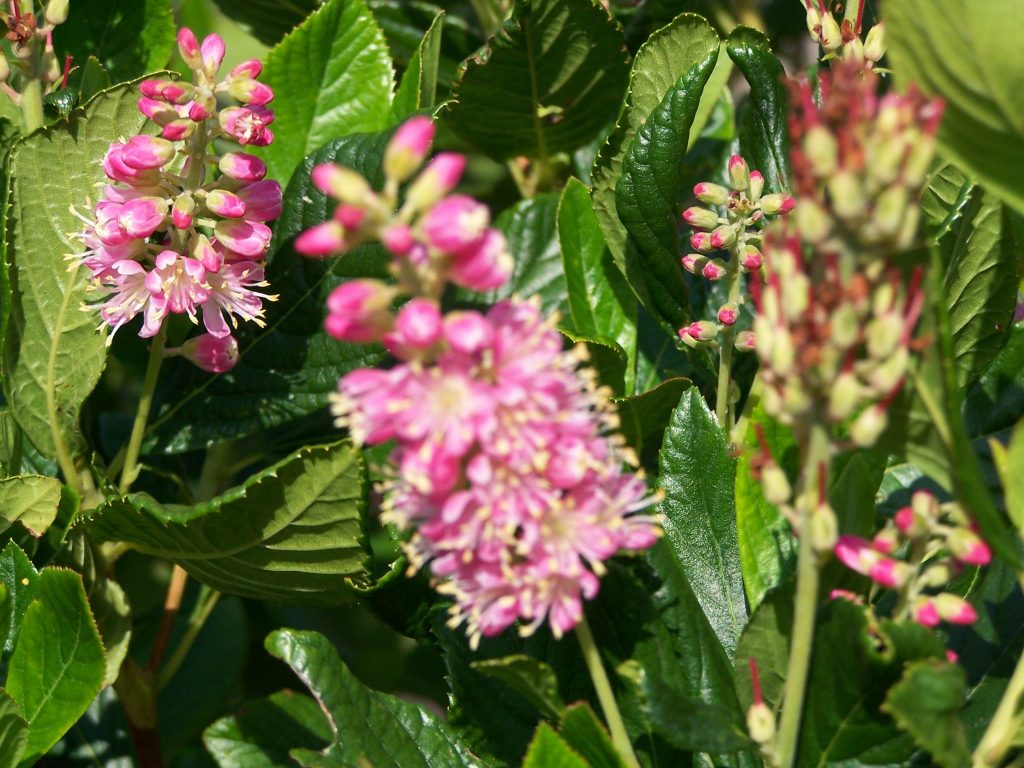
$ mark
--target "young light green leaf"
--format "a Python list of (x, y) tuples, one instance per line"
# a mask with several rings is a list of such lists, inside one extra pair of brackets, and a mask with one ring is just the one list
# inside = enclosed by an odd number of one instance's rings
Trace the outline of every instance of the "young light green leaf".
[(459, 135), (499, 161), (523, 154), (544, 163), (555, 153), (571, 151), (593, 139), (615, 116), (628, 77), (625, 45), (618, 28), (605, 9), (589, 0), (518, 0), (511, 21), (490, 40), (487, 52), (470, 60), (453, 93), (455, 100), (445, 112), (445, 119)]
[(41, 536), (53, 522), (56, 516), (61, 496), (61, 483), (54, 478), (38, 475), (18, 475), (11, 477), (0, 479), (0, 532), (15, 522), (20, 522), (34, 538)]
[(0, 688), (0, 768), (14, 768), (18, 765), (27, 745), (28, 735), (28, 724), (22, 716), (18, 705), (5, 689)]
[(295, 765), (289, 756), (289, 751), (296, 748), (312, 750), (323, 748), (333, 737), (326, 717), (315, 700), (310, 697), (287, 690), (282, 690), (264, 699), (248, 702), (240, 713), (222, 718), (208, 727), (203, 734), (203, 743), (220, 768), (278, 768)]
[(625, 764), (615, 748), (605, 727), (601, 724), (593, 710), (586, 702), (577, 702), (566, 709), (559, 728), (559, 734), (566, 744), (584, 758), (590, 768), (625, 768)]
[(328, 718), (331, 731), (331, 742), (323, 752), (295, 748), (290, 754), (302, 764), (326, 768), (343, 768), (364, 760), (378, 768), (464, 768), (481, 765), (459, 742), (446, 724), (415, 704), (367, 688), (348, 670), (327, 638), (317, 633), (286, 629), (272, 632), (265, 641), (269, 652), (289, 665), (315, 697)]
[(592, 172), (594, 208), (619, 271), (627, 275), (625, 251), (626, 234), (616, 209), (615, 188), (621, 173), (622, 162), (636, 132), (644, 123), (681, 76), (720, 49), (720, 39), (712, 27), (701, 16), (685, 13), (674, 18), (671, 23), (654, 33), (637, 52), (631, 70), (626, 100), (614, 130), (596, 158)]
[(333, 139), (353, 133), (377, 131), (387, 126), (391, 104), (393, 73), (386, 42), (364, 0), (329, 0), (268, 53), (262, 79), (281, 96), (273, 103), (275, 142), (259, 152), (268, 164), (269, 176), (285, 182), (306, 155)]
[(392, 121), (398, 122), (421, 110), (431, 110), (436, 104), (438, 72), (445, 15), (442, 10), (436, 16), (424, 35), (403, 74), (395, 95), (391, 110)]
[(588, 762), (576, 752), (546, 723), (541, 723), (529, 748), (522, 768), (589, 768)]
[(1007, 28), (1021, 22), (1021, 7), (1017, 0), (989, 0), (981, 4), (970, 0), (902, 0), (885, 7), (885, 23), (889, 55), (898, 85), (904, 88), (911, 82), (931, 95), (940, 96), (946, 103), (937, 138), (945, 152), (1016, 209), (1024, 213), (1024, 189), (1019, 172), (1019, 159), (1024, 153), (1024, 51)]
[(525, 698), (545, 717), (551, 720), (558, 720), (561, 716), (565, 706), (558, 692), (558, 682), (553, 669), (545, 663), (522, 654), (516, 654), (500, 658), (476, 661), (470, 664), (471, 668), (487, 676), (503, 682)]
[(6, 689), (20, 707), (23, 716), (30, 726), (24, 761), (30, 764), (45, 754), (85, 711), (102, 687), (106, 665), (103, 647), (78, 574), (63, 569), (46, 568), (38, 576), (35, 595), (24, 616), (18, 641), (10, 660)]
[(682, 183), (681, 166), (687, 151), (689, 133), (704, 89), (717, 61), (719, 47), (715, 45), (708, 55), (681, 75), (643, 125), (639, 127), (627, 149), (615, 187), (616, 212), (627, 232), (626, 249), (627, 277), (637, 293), (669, 333), (674, 334), (688, 318), (686, 297), (688, 293), (679, 259), (680, 252), (678, 197)]
[(1019, 531), (1024, 530), (1024, 474), (1021, 470), (1024, 465), (1024, 418), (1014, 428), (1007, 447), (994, 440), (991, 441), (996, 467), (1003, 485), (1004, 499), (1008, 515)]
[(346, 442), (304, 448), (212, 500), (190, 507), (160, 504), (144, 492), (104, 504), (88, 523), (88, 531), (98, 541), (127, 541), (138, 551), (173, 560), (202, 582), (222, 592), (260, 598), (338, 602), (351, 598), (354, 586), (365, 585), (369, 579), (366, 551), (363, 545), (366, 484), (365, 467), (357, 451)]
[(665, 494), (659, 510), (664, 517), (666, 539), (678, 560), (686, 566), (689, 583), (730, 659), (747, 616), (739, 559), (736, 516), (733, 494), (735, 462), (729, 455), (726, 437), (697, 388), (690, 388), (683, 396), (667, 428), (659, 462), (660, 482)]
[(101, 93), (65, 121), (34, 134), (18, 145), (11, 159), (11, 204), (7, 223), (12, 301), (3, 352), (3, 391), (14, 415), (32, 443), (45, 456), (54, 458), (58, 439), (74, 450), (83, 447), (78, 421), (81, 406), (96, 384), (106, 362), (105, 335), (97, 330), (97, 316), (80, 309), (88, 295), (89, 271), (77, 265), (69, 269), (64, 255), (83, 249), (75, 234), (83, 228), (71, 209), (90, 210), (98, 182), (107, 181), (100, 162), (113, 141), (138, 134), (145, 118), (138, 112), (136, 83), (127, 83)]
[(927, 751), (939, 765), (945, 768), (960, 768), (970, 763), (970, 754), (958, 713), (963, 708), (967, 689), (965, 672), (959, 665), (935, 660), (925, 660), (908, 665), (900, 681), (888, 691), (882, 709), (892, 715), (899, 727), (913, 736), (915, 743)]
[(636, 326), (636, 300), (611, 257), (595, 214), (587, 187), (577, 179), (570, 178), (562, 194), (558, 208), (558, 236), (567, 288), (567, 304), (574, 331), (584, 337), (606, 337), (615, 341), (626, 352), (625, 393), (633, 393), (635, 388)]

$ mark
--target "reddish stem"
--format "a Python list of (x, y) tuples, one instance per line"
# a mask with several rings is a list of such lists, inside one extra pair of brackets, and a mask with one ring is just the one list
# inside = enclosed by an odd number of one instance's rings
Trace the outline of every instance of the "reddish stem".
[(763, 704), (763, 698), (759, 675), (758, 666), (755, 657), (749, 657), (748, 661), (750, 670), (754, 702), (757, 706)]
[(63, 71), (63, 75), (60, 88), (64, 90), (67, 86), (73, 58), (70, 54), (66, 56)]

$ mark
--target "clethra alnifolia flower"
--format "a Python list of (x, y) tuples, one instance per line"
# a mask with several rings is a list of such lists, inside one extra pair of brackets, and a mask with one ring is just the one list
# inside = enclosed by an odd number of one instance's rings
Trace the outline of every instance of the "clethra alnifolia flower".
[[(327, 164), (313, 169), (313, 183), (340, 202), (332, 218), (300, 235), (295, 248), (317, 258), (342, 253), (355, 245), (378, 240), (391, 252), (394, 283), (360, 279), (341, 284), (329, 297), (326, 331), (342, 341), (383, 343), (399, 362), (386, 370), (358, 369), (341, 378), (331, 409), (358, 445), (395, 441), (389, 475), (380, 488), (386, 497), (383, 520), (410, 536), (404, 547), (412, 572), (429, 567), (439, 591), (452, 597), (451, 626), (466, 624), (472, 646), (518, 622), (525, 636), (546, 622), (557, 638), (582, 619), (582, 601), (596, 596), (605, 561), (619, 551), (649, 548), (660, 534), (655, 518), (640, 512), (652, 503), (644, 478), (626, 467), (636, 459), (615, 432), (618, 420), (605, 392), (585, 367), (583, 346), (566, 351), (554, 318), (544, 318), (536, 301), (503, 300), (487, 311), (441, 311), (440, 297), (448, 282), (479, 292), (493, 289), (508, 280), (512, 266), (504, 236), (491, 226), (488, 209), (470, 197), (452, 194), (466, 161), (458, 155), (439, 154), (421, 171), (435, 133), (428, 118), (412, 118), (399, 128), (384, 154), (385, 188), (379, 194), (353, 170)], [(398, 201), (399, 184), (409, 181), (403, 201)], [(403, 296), (410, 299), (396, 311), (394, 302)]]
[[(166, 354), (180, 354), (207, 371), (219, 373), (230, 369), (238, 359), (238, 347), (231, 334), (239, 319), (263, 325), (262, 300), (275, 298), (256, 290), (265, 287), (263, 260), (272, 235), (267, 223), (281, 215), (281, 185), (265, 178), (266, 166), (258, 157), (237, 151), (216, 157), (213, 139), (263, 145), (271, 141), (272, 112), (265, 106), (274, 96), (268, 87), (255, 81), (262, 67), (257, 60), (240, 64), (221, 80), (217, 75), (225, 52), (222, 38), (213, 34), (199, 43), (191, 31), (183, 28), (178, 35), (179, 49), (193, 71), (193, 83), (149, 79), (140, 84), (139, 110), (162, 127), (161, 136), (140, 135), (111, 145), (102, 165), (109, 180), (81, 236), (88, 250), (73, 257), (86, 266), (104, 299), (97, 306), (104, 323), (113, 329), (110, 336), (140, 313), (144, 317), (139, 336), (154, 337), (170, 314), (185, 314), (197, 325), (200, 317), (207, 333)], [(244, 105), (217, 111), (217, 95), (239, 98)]]

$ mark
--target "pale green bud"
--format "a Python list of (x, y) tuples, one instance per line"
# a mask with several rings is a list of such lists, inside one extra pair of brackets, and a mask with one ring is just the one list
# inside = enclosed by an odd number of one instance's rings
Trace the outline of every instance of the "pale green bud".
[(837, 308), (831, 318), (830, 328), (831, 332), (830, 341), (843, 349), (847, 349), (857, 341), (861, 325), (855, 309), (851, 303), (844, 303)]
[(861, 387), (854, 373), (846, 372), (839, 375), (833, 382), (830, 394), (829, 407), (829, 417), (835, 421), (842, 421), (849, 417), (856, 409), (860, 402), (861, 396)]
[(864, 46), (860, 38), (855, 37), (842, 46), (841, 57), (845, 60), (850, 60), (860, 62), (865, 61), (864, 50)]
[(807, 243), (818, 244), (822, 242), (830, 235), (832, 228), (832, 223), (826, 211), (812, 199), (803, 199), (794, 212), (796, 227)]
[(873, 62), (878, 62), (884, 55), (886, 51), (886, 43), (884, 27), (883, 23), (879, 23), (870, 29), (864, 41), (864, 57)]
[(775, 329), (772, 345), (770, 366), (778, 375), (785, 376), (790, 373), (795, 361), (795, 346), (789, 333), (783, 329)]
[(821, 15), (819, 10), (813, 3), (807, 8), (806, 15), (806, 24), (808, 32), (817, 40), (818, 32), (821, 23)]
[(909, 357), (909, 353), (906, 347), (901, 347), (896, 350), (872, 370), (869, 377), (869, 381), (879, 395), (883, 395), (889, 392), (902, 382), (906, 374)]
[(69, 4), (69, 0), (51, 0), (46, 4), (45, 19), (47, 23), (55, 26), (64, 23), (68, 16)]
[(828, 179), (827, 186), (832, 202), (832, 207), (838, 216), (847, 220), (859, 218), (864, 215), (867, 203), (860, 178), (855, 174), (847, 170), (839, 170)]
[(811, 406), (811, 400), (809, 392), (802, 382), (792, 382), (786, 386), (783, 395), (783, 404), (787, 411), (795, 416), (801, 415), (807, 412)]
[(808, 160), (815, 175), (820, 178), (828, 177), (836, 170), (838, 162), (838, 144), (832, 133), (826, 128), (819, 124), (811, 127), (804, 136), (803, 143), (803, 148)]
[(11, 71), (9, 63), (6, 57), (0, 51), (0, 82), (5, 82), (10, 78)]
[(832, 52), (838, 49), (842, 44), (842, 38), (841, 29), (839, 24), (831, 13), (827, 13), (822, 17), (820, 32), (818, 38), (818, 42), (826, 52)]
[(903, 329), (903, 320), (899, 315), (890, 312), (875, 318), (868, 324), (867, 333), (867, 349), (870, 356), (879, 360), (885, 358), (895, 351), (900, 342)]
[(925, 589), (941, 587), (944, 587), (950, 583), (956, 574), (948, 562), (942, 561), (938, 561), (928, 565), (918, 579), (918, 586)]
[(891, 237), (899, 233), (902, 227), (904, 215), (907, 209), (908, 195), (906, 188), (901, 185), (894, 185), (883, 191), (877, 199), (873, 215), (874, 224), (883, 236)]
[(923, 185), (935, 154), (935, 139), (933, 135), (923, 132), (911, 145), (903, 171), (903, 181), (908, 187), (916, 189)]
[(765, 499), (776, 506), (789, 502), (792, 492), (790, 484), (783, 470), (773, 461), (769, 461), (761, 470), (760, 482), (762, 487)]
[(874, 444), (887, 425), (887, 415), (882, 407), (876, 405), (867, 408), (857, 418), (851, 426), (850, 431), (850, 436), (854, 443), (861, 447), (870, 447)]
[(776, 719), (774, 713), (762, 702), (752, 704), (747, 713), (747, 726), (750, 737), (754, 742), (760, 745), (767, 745), (774, 739), (776, 731)]
[(838, 538), (838, 527), (835, 514), (828, 502), (817, 504), (808, 521), (809, 529), (809, 540), (813, 549), (820, 554), (833, 551)]
[(901, 138), (886, 138), (879, 140), (874, 147), (873, 157), (869, 158), (868, 169), (868, 175), (877, 188), (887, 186), (899, 178), (904, 158), (906, 154), (906, 147)]
[(763, 175), (757, 171), (750, 171), (750, 183), (748, 193), (749, 198), (754, 201), (760, 200), (763, 190), (765, 181)]

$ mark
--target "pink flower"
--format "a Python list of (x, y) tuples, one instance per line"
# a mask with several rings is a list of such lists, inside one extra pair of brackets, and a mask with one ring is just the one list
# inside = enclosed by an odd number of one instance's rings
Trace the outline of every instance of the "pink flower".
[(274, 118), (273, 113), (267, 108), (260, 106), (250, 107), (230, 107), (220, 111), (219, 116), (220, 125), (224, 132), (242, 145), (265, 146), (273, 142), (273, 133), (269, 127)]
[(206, 281), (206, 271), (199, 261), (189, 258), (184, 258), (172, 250), (165, 250), (156, 257), (155, 267), (146, 277), (146, 285), (158, 305), (166, 311), (177, 314), (186, 314), (194, 318), (197, 305), (208, 299), (209, 291)]
[(407, 359), (413, 355), (415, 351), (429, 349), (442, 338), (443, 319), (440, 310), (434, 302), (426, 299), (417, 298), (408, 302), (399, 312), (395, 320), (393, 330), (383, 338), (389, 350), (398, 357)]
[(216, 34), (210, 34), (203, 41), (200, 49), (202, 69), (208, 77), (214, 77), (222, 62), (225, 54), (225, 44), (223, 38)]
[(232, 336), (217, 337), (207, 333), (187, 340), (181, 347), (180, 354), (188, 359), (201, 369), (211, 373), (223, 373), (232, 369), (238, 361), (239, 353), (237, 342)]
[(380, 341), (393, 325), (394, 319), (391, 309), (395, 291), (379, 281), (371, 280), (351, 280), (333, 289), (327, 300), (328, 315), (325, 321), (325, 331), (336, 339), (353, 342), (371, 342)]
[(225, 220), (217, 223), (214, 229), (217, 239), (230, 249), (244, 256), (258, 258), (262, 257), (269, 246), (272, 233), (268, 226), (260, 222), (244, 220)]
[(454, 256), (450, 264), (449, 277), (453, 282), (475, 291), (488, 291), (503, 285), (511, 276), (514, 265), (504, 237), (498, 230), (488, 229), (480, 243), (467, 251), (463, 251)]
[(120, 156), (124, 164), (136, 170), (147, 170), (161, 168), (173, 158), (176, 152), (174, 145), (170, 142), (156, 137), (146, 136), (135, 136), (125, 144)]
[(346, 244), (345, 237), (345, 231), (340, 223), (332, 219), (302, 232), (295, 240), (294, 247), (296, 251), (307, 256), (322, 257), (333, 255), (343, 250)]
[(244, 216), (248, 219), (263, 222), (275, 220), (280, 216), (282, 209), (282, 192), (279, 182), (272, 180), (264, 180), (251, 183), (237, 191), (238, 198), (244, 202), (246, 209)]
[(247, 213), (247, 207), (245, 201), (238, 195), (223, 189), (215, 189), (210, 191), (206, 198), (206, 204), (210, 211), (219, 216), (227, 218), (241, 218)]
[(457, 254), (478, 246), (488, 231), (490, 220), (489, 211), (484, 205), (465, 195), (455, 195), (444, 199), (434, 205), (424, 217), (422, 222), (423, 230), (430, 245), (446, 253)]
[(435, 125), (429, 117), (417, 116), (405, 121), (398, 129), (386, 148), (383, 161), (384, 175), (399, 182), (405, 181), (421, 166), (429, 150), (435, 134)]
[(177, 40), (180, 53), (188, 66), (192, 69), (199, 69), (202, 65), (201, 53), (199, 44), (193, 32), (187, 28), (182, 28), (178, 33)]
[(202, 306), (204, 325), (211, 334), (218, 337), (225, 337), (231, 332), (224, 315), (231, 318), (232, 325), (238, 325), (235, 316), (262, 327), (264, 311), (262, 305), (262, 299), (277, 300), (274, 296), (252, 290), (255, 287), (265, 287), (263, 267), (259, 263), (242, 261), (224, 264), (217, 273), (207, 273), (208, 297)]

